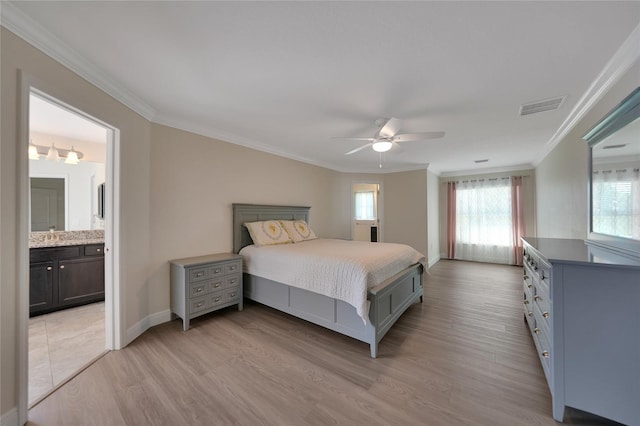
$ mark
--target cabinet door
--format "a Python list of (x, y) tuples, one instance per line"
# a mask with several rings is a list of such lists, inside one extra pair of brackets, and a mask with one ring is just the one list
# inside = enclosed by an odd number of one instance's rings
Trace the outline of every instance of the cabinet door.
[(54, 262), (38, 262), (30, 264), (30, 288), (29, 311), (31, 315), (47, 310), (52, 308), (54, 297), (53, 292)]
[(82, 258), (62, 261), (59, 262), (58, 275), (58, 304), (62, 306), (72, 305), (104, 300), (104, 257), (86, 257)]

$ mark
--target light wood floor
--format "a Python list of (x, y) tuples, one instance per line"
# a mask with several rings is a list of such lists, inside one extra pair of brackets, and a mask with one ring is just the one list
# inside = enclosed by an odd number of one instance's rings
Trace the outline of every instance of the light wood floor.
[[(378, 359), (370, 359), (368, 345), (254, 303), (246, 303), (242, 313), (233, 307), (193, 320), (190, 331), (182, 333), (179, 319), (153, 328), (123, 350), (110, 352), (29, 412), (30, 425), (258, 425), (262, 424), (279, 425), (552, 425), (551, 398), (535, 349), (523, 319), (521, 268), (444, 260), (434, 266), (426, 283), (424, 303), (412, 306), (381, 342)], [(567, 410), (566, 423), (589, 425), (610, 423), (577, 410)]]

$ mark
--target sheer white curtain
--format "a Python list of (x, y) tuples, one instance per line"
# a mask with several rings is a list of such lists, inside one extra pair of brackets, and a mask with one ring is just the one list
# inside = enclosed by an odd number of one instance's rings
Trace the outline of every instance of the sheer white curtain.
[(455, 190), (456, 201), (455, 206), (455, 259), (495, 263), (514, 264), (514, 243), (511, 178), (500, 179), (484, 179), (464, 181), (457, 183)]
[(627, 168), (618, 170), (601, 170), (593, 172), (592, 188), (593, 208), (593, 231), (602, 233), (640, 239), (640, 168)]
[(376, 220), (375, 197), (375, 193), (372, 191), (368, 191), (364, 192), (355, 192), (355, 218), (359, 220)]

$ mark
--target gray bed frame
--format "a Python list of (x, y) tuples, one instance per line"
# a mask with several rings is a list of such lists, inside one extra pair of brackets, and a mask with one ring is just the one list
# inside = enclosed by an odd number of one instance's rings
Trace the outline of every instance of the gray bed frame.
[[(244, 278), (244, 297), (356, 339), (369, 344), (372, 358), (376, 358), (380, 340), (397, 320), (412, 304), (422, 300), (423, 292), (422, 280), (423, 276), (423, 267), (420, 263), (409, 267), (375, 287), (371, 288), (368, 293), (370, 304), (369, 321), (365, 324), (354, 307), (343, 301), (277, 282), (245, 273)], [(236, 254), (244, 247), (253, 243), (244, 223), (267, 220), (304, 220), (309, 223), (309, 207), (242, 204), (233, 204), (233, 249)]]

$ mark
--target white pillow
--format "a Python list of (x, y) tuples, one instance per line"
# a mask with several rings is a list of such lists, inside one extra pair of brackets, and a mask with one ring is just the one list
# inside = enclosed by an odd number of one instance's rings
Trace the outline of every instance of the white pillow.
[(285, 230), (288, 234), (291, 239), (294, 243), (310, 240), (316, 239), (317, 237), (313, 231), (304, 220), (281, 220), (280, 222)]
[(292, 242), (288, 234), (277, 220), (270, 220), (266, 221), (244, 223), (244, 225), (248, 230), (254, 244), (259, 247), (261, 246), (279, 244), (287, 244)]

